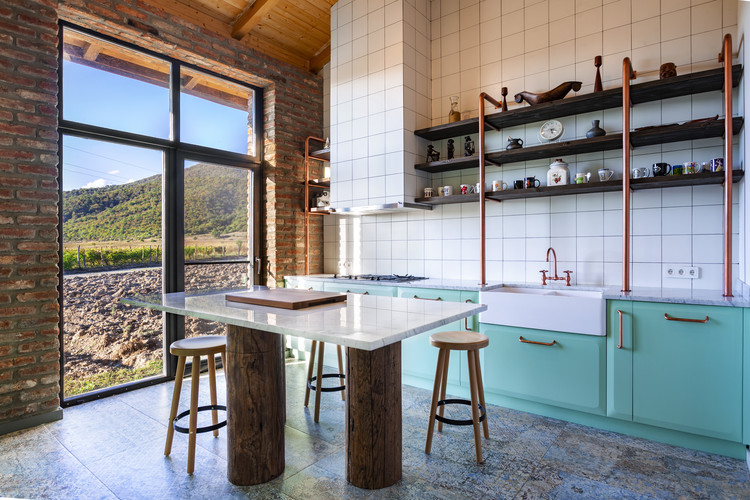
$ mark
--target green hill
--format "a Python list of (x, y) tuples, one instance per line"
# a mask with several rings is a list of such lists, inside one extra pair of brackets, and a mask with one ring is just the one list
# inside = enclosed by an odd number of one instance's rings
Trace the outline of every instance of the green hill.
[[(128, 184), (74, 190), (63, 192), (63, 215), (64, 241), (136, 241), (161, 237), (161, 175), (156, 175)], [(205, 164), (198, 164), (185, 170), (185, 236), (210, 233), (219, 234), (245, 230), (247, 222), (247, 172), (240, 169), (221, 168)]]

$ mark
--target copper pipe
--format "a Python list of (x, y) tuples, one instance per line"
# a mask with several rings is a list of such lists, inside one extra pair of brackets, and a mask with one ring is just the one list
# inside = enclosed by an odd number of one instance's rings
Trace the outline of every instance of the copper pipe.
[(440, 297), (438, 297), (434, 299), (427, 298), (423, 298), (419, 297), (415, 294), (413, 297), (414, 299), (425, 300), (437, 301), (441, 301), (444, 300)]
[(547, 346), (552, 346), (556, 344), (556, 341), (554, 340), (550, 343), (540, 342), (536, 341), (532, 341), (524, 339), (522, 336), (519, 336), (519, 341), (523, 343), (533, 344)]
[(486, 251), (485, 196), (485, 176), (486, 172), (485, 163), (485, 124), (484, 101), (487, 100), (497, 109), (501, 107), (501, 103), (482, 91), (479, 96), (479, 100), (478, 121), (479, 125), (478, 138), (479, 146), (478, 150), (479, 158), (479, 182), (481, 187), (479, 195), (480, 246), (480, 285), (486, 285)]
[(623, 237), (622, 292), (630, 292), (630, 182), (630, 113), (631, 109), (630, 94), (630, 80), (636, 78), (636, 73), (633, 69), (630, 59), (627, 57), (623, 59), (622, 86), (622, 92), (623, 98), (622, 109), (622, 136), (623, 164), (622, 175), (623, 179), (622, 184), (622, 207)]
[(664, 316), (666, 320), (674, 321), (689, 322), (702, 323), (706, 323), (709, 321), (709, 317), (707, 316), (703, 319), (697, 319), (681, 318), (669, 316), (666, 312)]
[(724, 169), (725, 173), (724, 190), (724, 297), (732, 297), (732, 189), (733, 164), (732, 151), (733, 127), (732, 118), (733, 114), (732, 105), (732, 40), (730, 34), (725, 34), (723, 42), (722, 51), (719, 55), (719, 61), (724, 63), (724, 123), (725, 127), (724, 134)]
[(623, 348), (623, 312), (620, 310), (616, 310), (619, 315), (619, 344), (616, 346), (618, 350)]

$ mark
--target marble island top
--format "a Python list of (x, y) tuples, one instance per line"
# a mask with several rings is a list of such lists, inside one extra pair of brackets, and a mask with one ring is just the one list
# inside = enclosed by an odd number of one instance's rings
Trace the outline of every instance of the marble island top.
[[(487, 306), (462, 302), (430, 301), (369, 295), (348, 294), (346, 302), (294, 310), (230, 302), (225, 299), (226, 293), (239, 290), (226, 290), (192, 295), (181, 292), (122, 298), (122, 303), (249, 328), (296, 336), (371, 351), (486, 310)], [(253, 287), (246, 290), (260, 290), (266, 287)]]

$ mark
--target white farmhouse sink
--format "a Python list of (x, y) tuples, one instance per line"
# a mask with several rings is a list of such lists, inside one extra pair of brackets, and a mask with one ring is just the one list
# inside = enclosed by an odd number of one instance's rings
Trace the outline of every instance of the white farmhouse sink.
[(606, 336), (605, 315), (605, 300), (602, 292), (570, 289), (555, 289), (511, 287), (503, 287), (479, 293), (479, 302), (488, 306), (487, 310), (479, 314), (479, 322), (484, 323), (602, 336)]

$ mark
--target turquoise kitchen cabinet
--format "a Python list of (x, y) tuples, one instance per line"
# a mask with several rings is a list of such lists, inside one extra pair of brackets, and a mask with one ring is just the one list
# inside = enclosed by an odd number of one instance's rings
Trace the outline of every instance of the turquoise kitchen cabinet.
[[(613, 412), (609, 415), (628, 420), (625, 401), (630, 397), (632, 401), (632, 421), (735, 442), (742, 441), (743, 310), (739, 308), (695, 305), (639, 302), (632, 303), (630, 311), (621, 301), (613, 301), (608, 313), (609, 338), (608, 343), (608, 357), (616, 365), (608, 369), (612, 377), (608, 409)], [(619, 311), (623, 311), (623, 341), (619, 349)], [(628, 357), (631, 361), (631, 371), (627, 369)]]
[(605, 363), (606, 337), (539, 330), (481, 323), (479, 330), (489, 336), (490, 342), (486, 350), (486, 359), (490, 360), (484, 367), (485, 391), (594, 414), (604, 415), (606, 402)]
[[(406, 339), (402, 343), (402, 372), (407, 379), (407, 382), (425, 388), (432, 388), (436, 371), (438, 350), (430, 344), (429, 338), (431, 334), (441, 331), (464, 330), (464, 321), (460, 320)], [(459, 302), (462, 298), (462, 292), (455, 290), (448, 290), (398, 287), (398, 297)], [(448, 374), (448, 385), (460, 386), (462, 381), (461, 373), (464, 371), (465, 384), (468, 388), (468, 372), (466, 360), (461, 357), (462, 351), (453, 351), (450, 356)], [(418, 380), (408, 379), (415, 376)]]
[(743, 361), (743, 444), (750, 444), (750, 313), (744, 313), (744, 320), (743, 349), (744, 352)]
[(370, 295), (385, 296), (396, 297), (396, 288), (389, 286), (363, 285), (355, 283), (332, 283), (326, 282), (324, 288), (325, 291), (344, 293), (349, 293), (362, 294), (366, 293)]
[(632, 421), (632, 409), (633, 405), (632, 388), (633, 369), (632, 362), (632, 333), (633, 301), (626, 301), (612, 300), (607, 302), (607, 416), (624, 420)]

